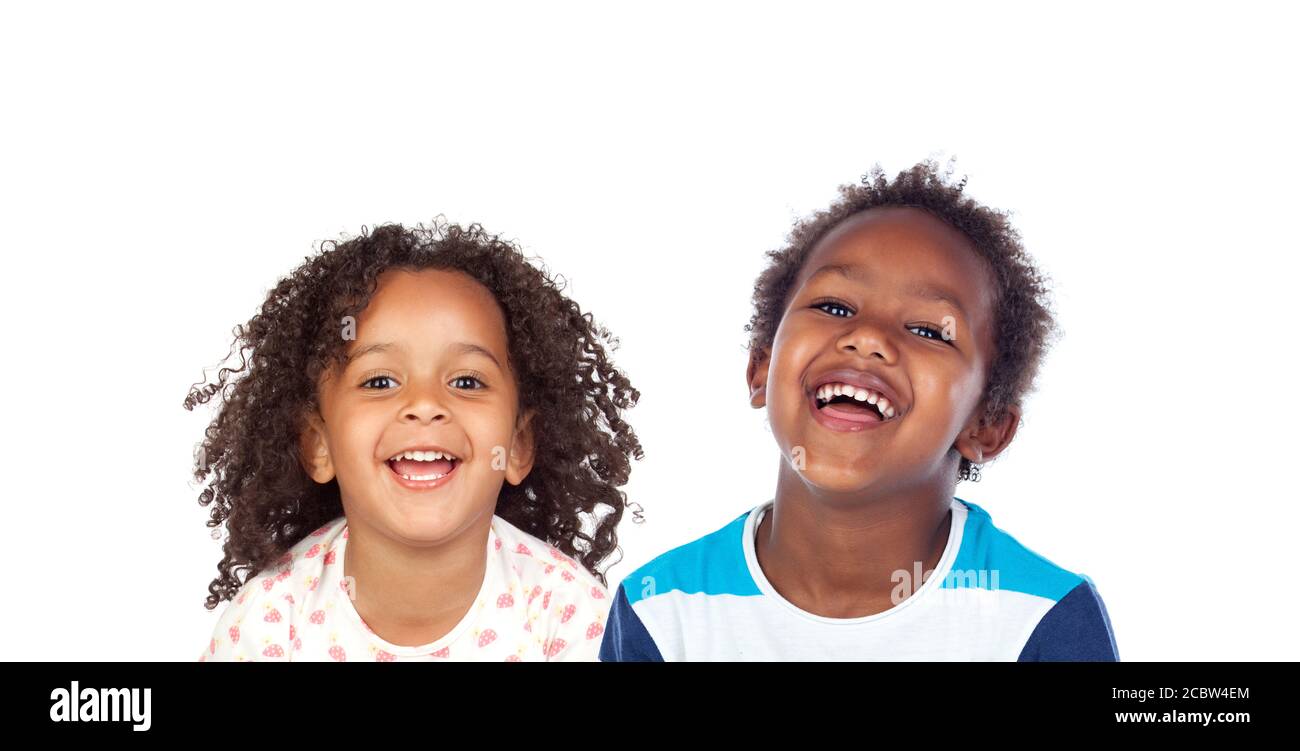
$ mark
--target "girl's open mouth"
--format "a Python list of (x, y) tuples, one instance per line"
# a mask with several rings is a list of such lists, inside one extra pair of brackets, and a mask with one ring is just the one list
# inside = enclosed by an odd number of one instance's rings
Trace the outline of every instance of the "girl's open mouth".
[(401, 484), (414, 489), (426, 489), (438, 486), (452, 474), (462, 461), (458, 458), (441, 450), (412, 450), (401, 452), (385, 462)]

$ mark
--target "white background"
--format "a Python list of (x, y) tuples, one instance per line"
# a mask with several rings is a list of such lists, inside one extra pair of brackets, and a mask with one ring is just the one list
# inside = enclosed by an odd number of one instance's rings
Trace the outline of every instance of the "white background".
[(657, 553), (711, 531), (771, 494), (779, 458), (762, 414), (746, 406), (744, 333), (754, 278), (796, 219), (825, 205), (878, 160), (891, 175), (928, 156), (955, 156), (972, 196), (1012, 214), (1031, 252), (1052, 279), (1064, 338), (1050, 354), (1013, 447), (956, 493), (989, 509), (996, 524), (1054, 562), (1092, 577), (1109, 607), (1122, 660), (1300, 659), (1291, 581), (1296, 523), (1293, 311), (1297, 270), (1294, 20), (1273, 4), (1087, 3), (1072, 13), (1042, 4), (693, 3), (477, 4), (471, 9), (388, 3), (115, 3), (48, 3), (0, 12), (0, 282), (6, 316), (0, 387), (0, 495), (4, 500), (0, 565), (6, 586), (0, 660), (196, 660), (217, 617), (201, 605), (221, 554), (190, 484), (191, 454), (211, 414), (181, 408), (188, 387), (228, 351), (231, 327), (249, 318), (269, 288), (324, 240), (383, 222), (476, 221), (517, 241), (571, 281), (569, 292), (623, 341), (615, 357), (644, 395), (629, 417), (647, 449), (626, 490), (649, 520), (621, 527), (624, 560), (608, 572), (613, 583)]

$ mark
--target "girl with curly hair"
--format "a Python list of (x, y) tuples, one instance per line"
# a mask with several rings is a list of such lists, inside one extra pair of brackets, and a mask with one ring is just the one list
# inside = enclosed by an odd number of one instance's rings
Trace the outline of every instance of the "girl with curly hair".
[(622, 415), (640, 396), (606, 354), (617, 342), (513, 245), (475, 225), (464, 227), (438, 222), (433, 227), (385, 225), (340, 243), (328, 243), (275, 286), (255, 317), (234, 331), (239, 364), (221, 368), (213, 381), (194, 385), (184, 403), (187, 410), (218, 396), (221, 405), (207, 430), (194, 476), (204, 485), (198, 502), (211, 508), (208, 526), (228, 530), (218, 575), (208, 587), (207, 609), (230, 599), (200, 660), (596, 660), (609, 603), (604, 574), (597, 567), (616, 547), (631, 459), (643, 457), (640, 443)]

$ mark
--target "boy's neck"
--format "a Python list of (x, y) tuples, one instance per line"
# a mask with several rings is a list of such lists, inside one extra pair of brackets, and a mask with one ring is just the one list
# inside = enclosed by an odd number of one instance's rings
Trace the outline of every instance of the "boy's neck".
[(818, 495), (798, 477), (789, 478), (785, 467), (778, 480), (776, 500), (756, 531), (755, 550), (764, 575), (783, 597), (805, 611), (831, 618), (863, 617), (888, 610), (919, 589), (923, 582), (913, 581), (917, 561), (927, 578), (944, 555), (951, 527), (951, 492), (927, 489), (876, 496), (851, 497)]

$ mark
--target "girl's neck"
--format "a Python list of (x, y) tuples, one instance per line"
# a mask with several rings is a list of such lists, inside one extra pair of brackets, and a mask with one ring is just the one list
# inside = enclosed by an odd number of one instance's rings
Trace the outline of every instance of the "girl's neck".
[(776, 500), (757, 530), (755, 549), (765, 576), (783, 597), (807, 612), (834, 618), (863, 617), (891, 609), (924, 584), (914, 580), (917, 562), (927, 577), (944, 555), (951, 527), (951, 495), (924, 490), (871, 497), (830, 497), (813, 494), (801, 478), (788, 476), (784, 466), (778, 481)]
[(380, 637), (398, 646), (422, 646), (442, 638), (458, 624), (473, 605), (483, 585), (487, 563), (486, 547), (492, 516), (489, 512), (453, 537), (435, 546), (425, 547), (412, 546), (391, 538), (369, 525), (349, 519), (343, 575), (352, 578), (353, 605), (366, 624)]

